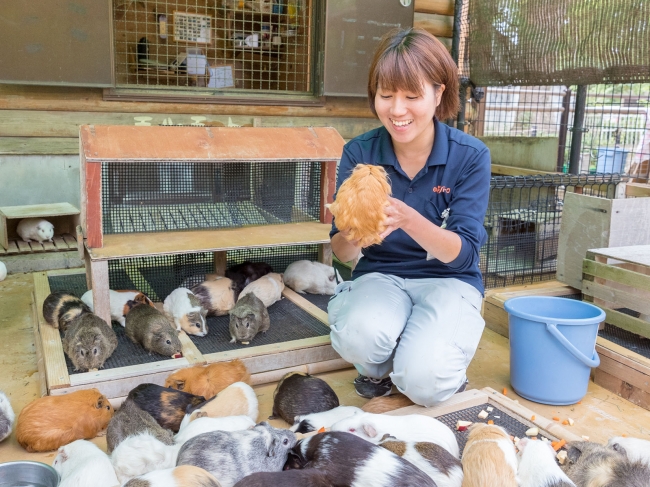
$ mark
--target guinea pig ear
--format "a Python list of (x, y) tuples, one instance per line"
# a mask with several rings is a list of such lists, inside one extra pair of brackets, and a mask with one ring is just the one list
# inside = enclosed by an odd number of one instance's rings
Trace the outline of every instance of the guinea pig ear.
[(577, 442), (571, 443), (567, 446), (567, 459), (572, 463), (577, 463), (582, 454), (582, 451), (580, 447), (582, 442)]
[(69, 457), (68, 458), (67, 452), (66, 452), (64, 447), (60, 447), (58, 451), (58, 455), (60, 458), (61, 463), (63, 463), (67, 461)]
[(516, 446), (519, 451), (523, 451), (530, 440), (527, 438), (521, 438), (517, 443), (515, 446)]
[(368, 437), (372, 438), (376, 437), (378, 433), (374, 426), (370, 423), (363, 423), (362, 427), (365, 433)]
[(623, 455), (627, 456), (627, 454), (626, 450), (623, 446), (616, 442), (615, 442), (610, 445), (610, 448), (622, 454)]
[(184, 390), (185, 382), (184, 380), (175, 380), (174, 383), (174, 387), (172, 388), (179, 390), (179, 391), (183, 391)]

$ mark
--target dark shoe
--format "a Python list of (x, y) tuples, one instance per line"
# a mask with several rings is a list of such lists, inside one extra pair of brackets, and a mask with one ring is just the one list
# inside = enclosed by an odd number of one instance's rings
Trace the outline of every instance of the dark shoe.
[(390, 395), (393, 385), (389, 376), (383, 379), (373, 379), (359, 374), (359, 376), (355, 379), (353, 383), (356, 391), (359, 396), (369, 399)]
[(467, 378), (466, 378), (463, 384), (459, 387), (455, 393), (455, 394), (458, 393), (464, 392), (466, 390), (468, 383), (469, 382)]

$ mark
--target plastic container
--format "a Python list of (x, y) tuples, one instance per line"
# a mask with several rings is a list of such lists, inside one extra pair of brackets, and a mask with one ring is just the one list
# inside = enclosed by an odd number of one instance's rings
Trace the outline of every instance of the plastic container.
[(607, 147), (599, 147), (597, 150), (597, 156), (596, 173), (608, 173), (621, 174), (625, 168), (625, 163), (628, 153), (629, 152), (619, 148)]
[(534, 402), (553, 405), (563, 405), (574, 404), (583, 398), (587, 391), (590, 369), (599, 365), (600, 361), (595, 349), (598, 327), (605, 318), (605, 313), (599, 308), (589, 303), (564, 298), (540, 296), (529, 296), (510, 299), (505, 302), (505, 308), (509, 315), (510, 361), (510, 374), (511, 384), (516, 393)]

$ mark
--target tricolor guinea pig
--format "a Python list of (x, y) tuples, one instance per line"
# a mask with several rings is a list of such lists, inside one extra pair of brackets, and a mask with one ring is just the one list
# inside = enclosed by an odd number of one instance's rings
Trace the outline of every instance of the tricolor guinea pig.
[(242, 361), (238, 359), (228, 362), (219, 362), (204, 366), (198, 365), (181, 369), (168, 376), (164, 385), (168, 387), (204, 397), (209, 400), (230, 385), (239, 382), (248, 382), (250, 379), (250, 375), (246, 367)]
[[(137, 304), (146, 304), (154, 308), (154, 304), (144, 293), (133, 290), (109, 290), (110, 309), (111, 319), (118, 322), (124, 327), (127, 313)], [(92, 289), (83, 294), (81, 299), (90, 309), (94, 311), (93, 298)]]
[(84, 440), (77, 440), (59, 448), (58, 453), (52, 465), (59, 474), (62, 480), (58, 487), (85, 487), (89, 486), (98, 487), (115, 487), (119, 483), (110, 459), (104, 452), (91, 442)]
[(19, 444), (29, 452), (41, 452), (54, 450), (75, 440), (94, 438), (98, 433), (106, 428), (114, 412), (110, 402), (96, 389), (89, 389), (58, 396), (47, 396), (36, 399), (23, 408), (18, 418), (16, 429), (16, 437)]
[(72, 293), (61, 291), (56, 291), (48, 295), (44, 301), (42, 310), (44, 319), (47, 323), (55, 328), (65, 331), (68, 325), (74, 320), (83, 314), (93, 312), (83, 301)]
[(162, 428), (151, 415), (137, 406), (132, 400), (127, 399), (122, 404), (108, 424), (106, 437), (107, 447), (107, 451), (109, 454), (123, 441), (127, 438), (143, 432), (147, 432), (166, 445), (170, 445), (174, 443), (173, 434), (170, 430)]
[[(299, 293), (306, 293), (326, 295), (333, 295), (337, 284), (337, 275), (337, 271), (331, 266), (318, 262), (313, 262), (306, 260), (301, 260), (293, 262), (289, 265), (283, 274), (284, 282), (287, 286)], [(338, 280), (341, 281), (340, 275), (338, 275)]]
[(517, 470), (517, 460), (515, 448), (507, 432), (498, 426), (481, 423), (475, 423), (470, 428), (468, 438), (463, 452), (462, 463), (464, 475), (463, 487), (482, 487), (489, 485), (508, 487), (518, 487)]
[(214, 418), (238, 416), (244, 415), (250, 417), (253, 421), (257, 421), (258, 411), (259, 406), (257, 397), (254, 391), (248, 384), (241, 382), (237, 382), (227, 387), (211, 399), (197, 405), (194, 405), (186, 409), (186, 414), (181, 423), (181, 429), (188, 423), (200, 417), (207, 417)]
[(40, 243), (47, 241), (52, 242), (54, 234), (54, 225), (50, 222), (41, 218), (27, 218), (21, 220), (18, 224), (16, 231), (23, 241), (28, 242), (32, 240), (36, 241)]
[(206, 320), (208, 311), (202, 307), (200, 302), (193, 292), (186, 288), (182, 287), (176, 289), (165, 298), (163, 308), (164, 312), (171, 321), (175, 324), (177, 331), (184, 330), (188, 335), (206, 336), (208, 332), (208, 327)]
[(248, 294), (251, 293), (255, 294), (264, 304), (267, 308), (282, 298), (282, 292), (284, 289), (284, 283), (282, 274), (274, 273), (270, 273), (250, 283), (243, 289), (239, 295), (238, 301)]
[(155, 470), (144, 475), (133, 478), (123, 485), (123, 487), (222, 487), (215, 477), (203, 469), (189, 465), (182, 466), (161, 470)]
[(224, 277), (219, 277), (214, 280), (207, 280), (200, 284), (191, 288), (191, 290), (194, 294), (202, 307), (208, 311), (208, 316), (222, 316), (227, 314), (235, 306), (236, 300), (240, 290), (231, 279)]

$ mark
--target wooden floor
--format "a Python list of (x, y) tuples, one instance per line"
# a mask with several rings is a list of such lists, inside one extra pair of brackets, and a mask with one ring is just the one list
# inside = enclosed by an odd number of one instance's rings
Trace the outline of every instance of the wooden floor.
[[(533, 403), (517, 396), (509, 386), (509, 360), (507, 339), (486, 328), (476, 355), (468, 371), (470, 387), (479, 389), (488, 386), (500, 392), (505, 386), (509, 397), (518, 399), (521, 404), (548, 418), (556, 416), (563, 418), (570, 417), (576, 421), (572, 429), (578, 435), (587, 435), (593, 440), (605, 442), (609, 437), (624, 434), (650, 440), (650, 412), (638, 407), (591, 382), (587, 396), (577, 405), (564, 407), (550, 406)], [(32, 328), (32, 301), (33, 279), (31, 274), (9, 275), (0, 285), (0, 371), (0, 389), (7, 394), (17, 415), (23, 407), (38, 396), (39, 384)], [(342, 404), (360, 406), (366, 401), (355, 394), (352, 383), (356, 373), (353, 369), (320, 375), (335, 389)], [(19, 447), (13, 435), (0, 444), (0, 462), (22, 459), (40, 461), (51, 464), (56, 453), (29, 454)], [(270, 414), (275, 383), (255, 387), (260, 403), (260, 415), (258, 420), (265, 420)], [(101, 437), (92, 441), (105, 450), (105, 439)], [(275, 426), (286, 426), (280, 419), (272, 422)], [(558, 380), (562, 380), (562, 372), (558, 370)]]

